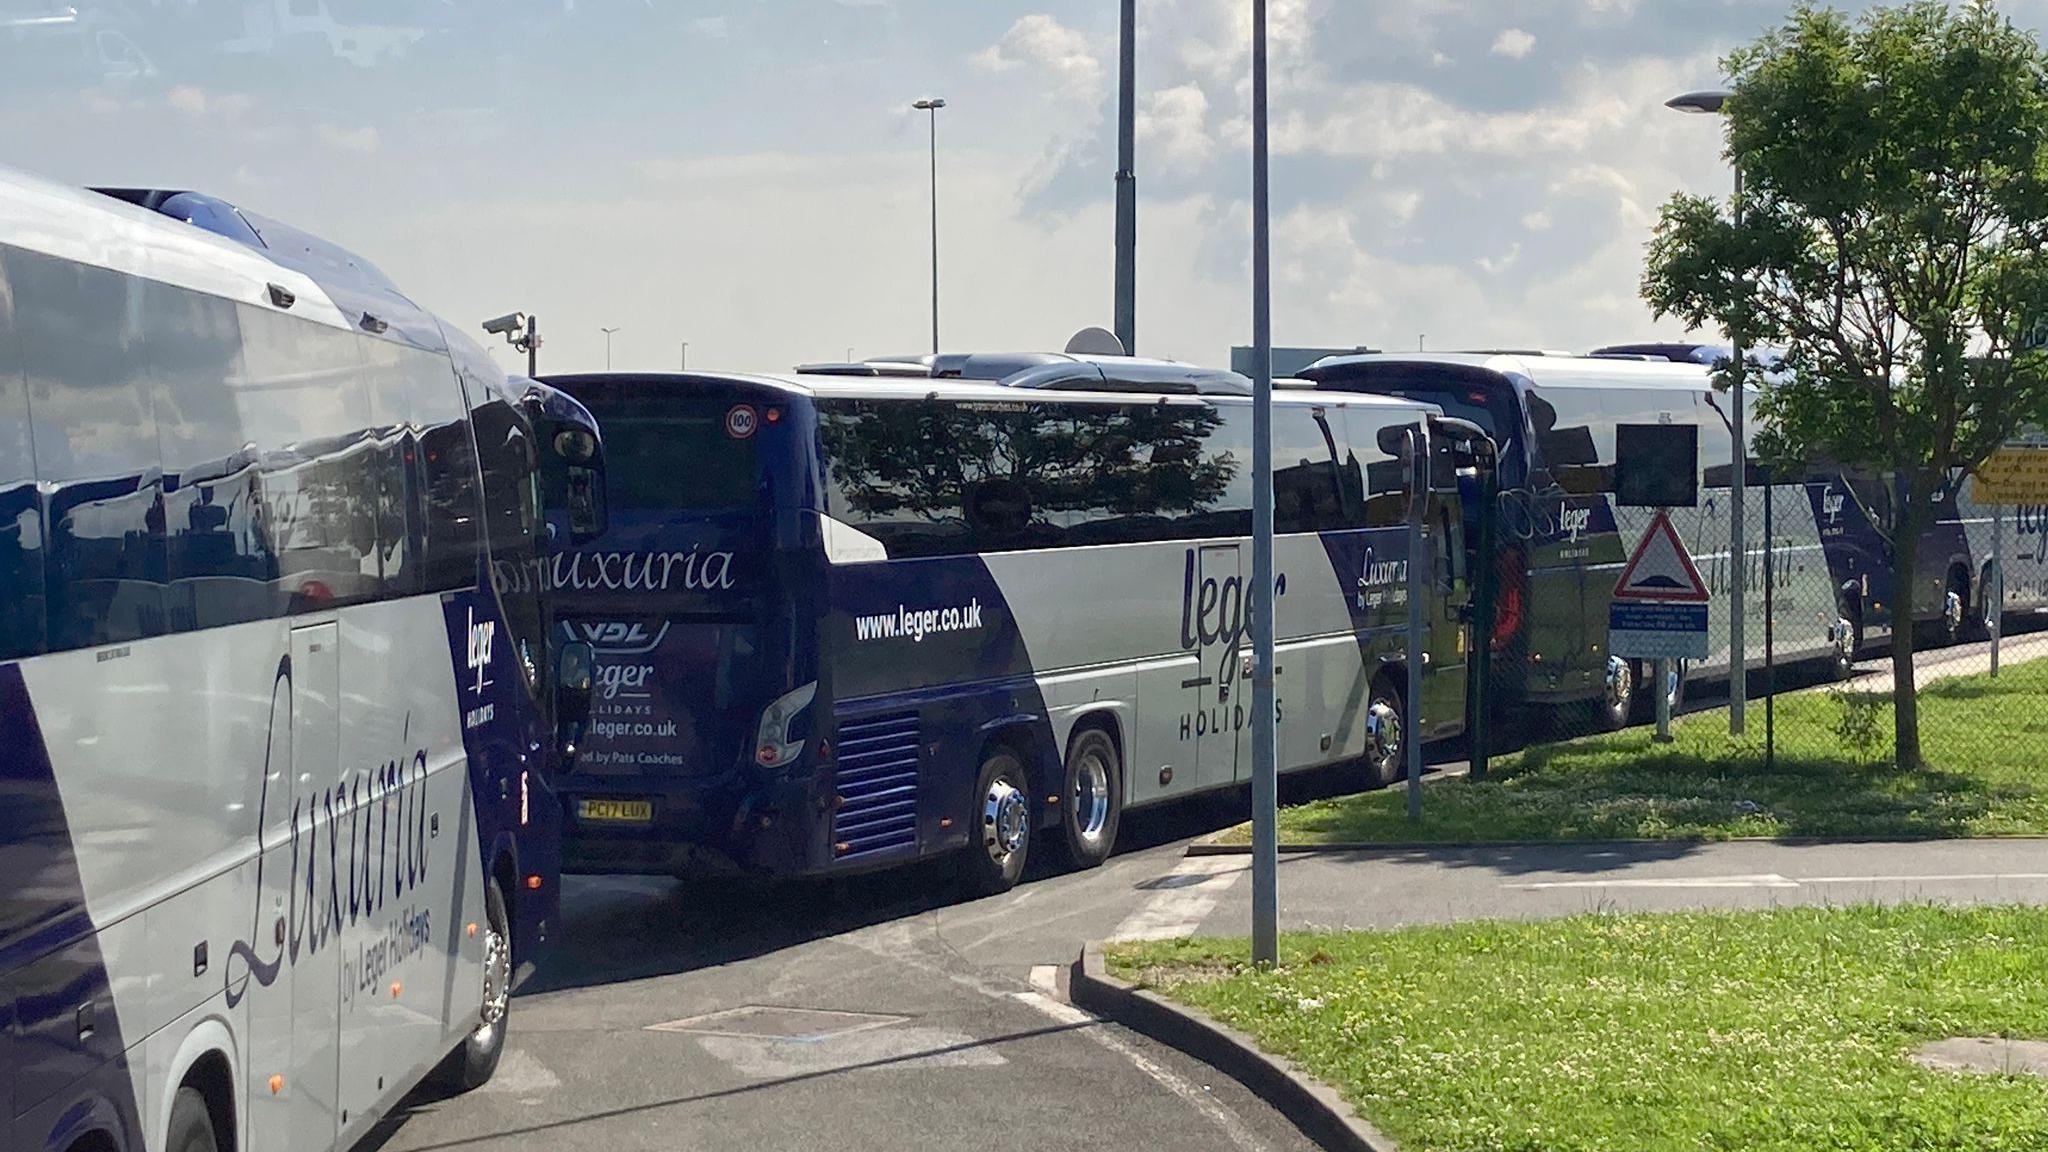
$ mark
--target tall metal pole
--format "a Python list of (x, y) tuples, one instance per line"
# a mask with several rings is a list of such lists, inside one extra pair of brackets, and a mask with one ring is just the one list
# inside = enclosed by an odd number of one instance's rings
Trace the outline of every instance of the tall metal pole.
[(524, 335), (528, 360), (527, 374), (531, 378), (537, 378), (537, 352), (541, 342), (538, 332), (538, 317), (529, 314)]
[(602, 327), (601, 332), (605, 335), (606, 358), (606, 369), (609, 373), (612, 368), (612, 335), (621, 329), (617, 327)]
[(1135, 356), (1136, 236), (1137, 214), (1135, 163), (1135, 72), (1136, 0), (1122, 0), (1120, 55), (1119, 155), (1116, 177), (1116, 230), (1114, 330), (1127, 355)]
[(1253, 375), (1254, 379), (1252, 629), (1255, 660), (1252, 686), (1253, 904), (1252, 953), (1254, 964), (1277, 964), (1277, 775), (1275, 658), (1273, 616), (1275, 593), (1271, 424), (1272, 378), (1266, 0), (1252, 0), (1253, 286)]
[(1985, 619), (1990, 639), (1989, 668), (1991, 677), (1996, 678), (2000, 675), (2003, 614), (2005, 599), (2003, 527), (2003, 506), (1994, 506), (1992, 510), (1992, 578), (1983, 593), (1987, 604)]
[(1412, 823), (1422, 818), (1422, 766), (1424, 626), (1423, 603), (1425, 564), (1434, 564), (1426, 539), (1432, 449), (1426, 428), (1418, 423), (1409, 429), (1408, 506), (1409, 518), (1406, 573), (1407, 612), (1405, 658), (1407, 669), (1407, 723), (1400, 735), (1400, 746), (1406, 758), (1407, 816)]
[[(1730, 696), (1730, 735), (1739, 737), (1745, 733), (1747, 654), (1745, 633), (1746, 585), (1750, 570), (1746, 545), (1746, 484), (1748, 468), (1745, 401), (1746, 351), (1743, 332), (1732, 332), (1735, 374), (1732, 389), (1732, 416), (1731, 427), (1733, 442), (1730, 501), (1731, 505), (1730, 527), (1732, 559), (1735, 575), (1730, 588), (1731, 631)], [(1743, 172), (1738, 164), (1734, 173), (1735, 196), (1732, 209), (1737, 230), (1743, 225)]]
[(680, 347), (679, 366), (679, 370), (683, 371), (687, 371), (687, 350), (689, 346), (689, 341), (682, 341)]
[(1766, 483), (1766, 497), (1763, 513), (1763, 552), (1765, 579), (1764, 588), (1764, 623), (1766, 771), (1775, 771), (1775, 697), (1777, 692), (1775, 638), (1775, 586), (1778, 581), (1778, 561), (1775, 543), (1774, 505), (1775, 501), (1774, 473), (1767, 467), (1761, 471)]
[(936, 162), (936, 114), (939, 104), (935, 102), (928, 108), (930, 121), (931, 215), (932, 299), (932, 342), (934, 356), (940, 352), (939, 219), (939, 210)]

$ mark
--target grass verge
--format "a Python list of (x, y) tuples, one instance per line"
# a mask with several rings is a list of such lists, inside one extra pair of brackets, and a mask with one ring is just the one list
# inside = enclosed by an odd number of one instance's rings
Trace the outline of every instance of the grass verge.
[(1278, 970), (1249, 970), (1244, 941), (1188, 940), (1110, 948), (1111, 971), (1223, 1020), (1335, 1088), (1407, 1152), (1834, 1149), (1847, 1152), (2048, 1147), (2048, 1087), (2031, 1078), (1936, 1073), (1906, 1059), (1921, 1042), (1955, 1036), (2048, 1036), (2048, 910), (2001, 908), (1959, 910), (1922, 906), (1706, 914), (1595, 916), (1528, 924), (1484, 923), (1375, 933), (1284, 937)]
[[(1719, 839), (1784, 836), (1921, 838), (2048, 835), (2048, 660), (2010, 668), (1997, 679), (1969, 675), (1924, 687), (1920, 699), (1926, 769), (1904, 774), (1891, 765), (1889, 695), (1806, 692), (1777, 699), (1778, 763), (1766, 769), (1760, 704), (1751, 705), (1750, 739), (1730, 740), (1725, 711), (1703, 712), (1679, 720), (1672, 745), (1655, 745), (1647, 728), (1533, 747), (1495, 759), (1489, 781), (1437, 781), (1426, 791), (1423, 821), (1409, 822), (1401, 789), (1322, 800), (1285, 810), (1280, 816), (1281, 840), (1287, 844), (1648, 839)], [(1249, 825), (1226, 831), (1224, 842), (1249, 843)]]

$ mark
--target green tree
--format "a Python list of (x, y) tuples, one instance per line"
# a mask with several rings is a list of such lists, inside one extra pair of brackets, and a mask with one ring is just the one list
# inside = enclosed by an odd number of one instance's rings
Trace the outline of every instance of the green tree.
[(2033, 331), (2048, 318), (2048, 60), (2035, 37), (2017, 29), (1987, 0), (1955, 7), (1930, 0), (1870, 11), (1855, 21), (1833, 10), (1802, 5), (1778, 28), (1723, 61), (1735, 91), (1728, 103), (1728, 157), (1747, 178), (1738, 205), (1679, 195), (1666, 205), (1650, 248), (1642, 293), (1657, 313), (1784, 348), (1786, 370), (1760, 386), (1758, 455), (1780, 462), (1824, 459), (1884, 473), (1892, 484), (1888, 530), (1894, 586), (1893, 642), (1896, 752), (1902, 767), (1922, 763), (1912, 667), (1917, 546), (1936, 504), (2022, 427), (2048, 416), (2048, 377)]

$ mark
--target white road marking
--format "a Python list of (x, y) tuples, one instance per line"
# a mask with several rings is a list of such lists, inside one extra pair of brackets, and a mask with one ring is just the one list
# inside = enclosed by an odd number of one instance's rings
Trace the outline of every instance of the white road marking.
[(1503, 883), (1501, 887), (1509, 890), (1532, 891), (1590, 889), (1794, 889), (1810, 885), (1934, 884), (1943, 883), (2031, 883), (2048, 882), (2048, 873), (1957, 873), (1943, 874), (1840, 876), (1791, 878), (1775, 874), (1684, 877), (1595, 879)]
[(1741, 876), (1596, 879), (1513, 883), (1502, 884), (1505, 889), (1536, 891), (1586, 889), (1786, 889), (1799, 887), (1799, 882), (1774, 874)]
[(1851, 876), (1799, 878), (1798, 883), (1815, 885), (1832, 884), (1918, 883), (2033, 882), (2048, 881), (2048, 873), (1960, 873), (1950, 874)]
[(1053, 965), (1039, 965), (1032, 968), (1029, 979), (1033, 988), (1049, 997), (1058, 999), (1058, 967)]
[(778, 1079), (858, 1068), (870, 1071), (941, 1068), (996, 1068), (1009, 1063), (1001, 1053), (964, 1032), (940, 1028), (907, 1026), (844, 1034), (816, 1042), (716, 1035), (706, 1035), (695, 1038), (704, 1051), (743, 1075), (758, 1079)]
[(1172, 873), (1160, 879), (1157, 892), (1124, 920), (1112, 934), (1112, 940), (1160, 940), (1192, 935), (1214, 908), (1220, 898), (1250, 866), (1243, 857), (1185, 857)]
[(535, 1097), (561, 1087), (561, 1082), (557, 1076), (528, 1051), (518, 1048), (509, 1048), (492, 1078), (476, 1090), (479, 1094), (498, 1094)]
[[(1241, 1152), (1270, 1152), (1269, 1146), (1232, 1111), (1216, 1099), (1209, 1090), (1188, 1080), (1154, 1061), (1104, 1027), (1082, 1029), (1082, 1034), (1126, 1060), (1168, 1091), (1188, 1104), (1221, 1130)], [(1037, 992), (1018, 992), (1014, 998), (1063, 1024), (1080, 1025), (1097, 1023), (1098, 1019), (1090, 1013)]]

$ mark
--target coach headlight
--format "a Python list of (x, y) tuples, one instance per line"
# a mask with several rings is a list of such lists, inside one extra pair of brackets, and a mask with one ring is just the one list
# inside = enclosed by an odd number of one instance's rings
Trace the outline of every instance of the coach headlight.
[(777, 699), (764, 711), (758, 728), (756, 758), (758, 765), (767, 768), (781, 768), (793, 762), (802, 752), (806, 739), (806, 712), (816, 695), (817, 683), (812, 681)]

